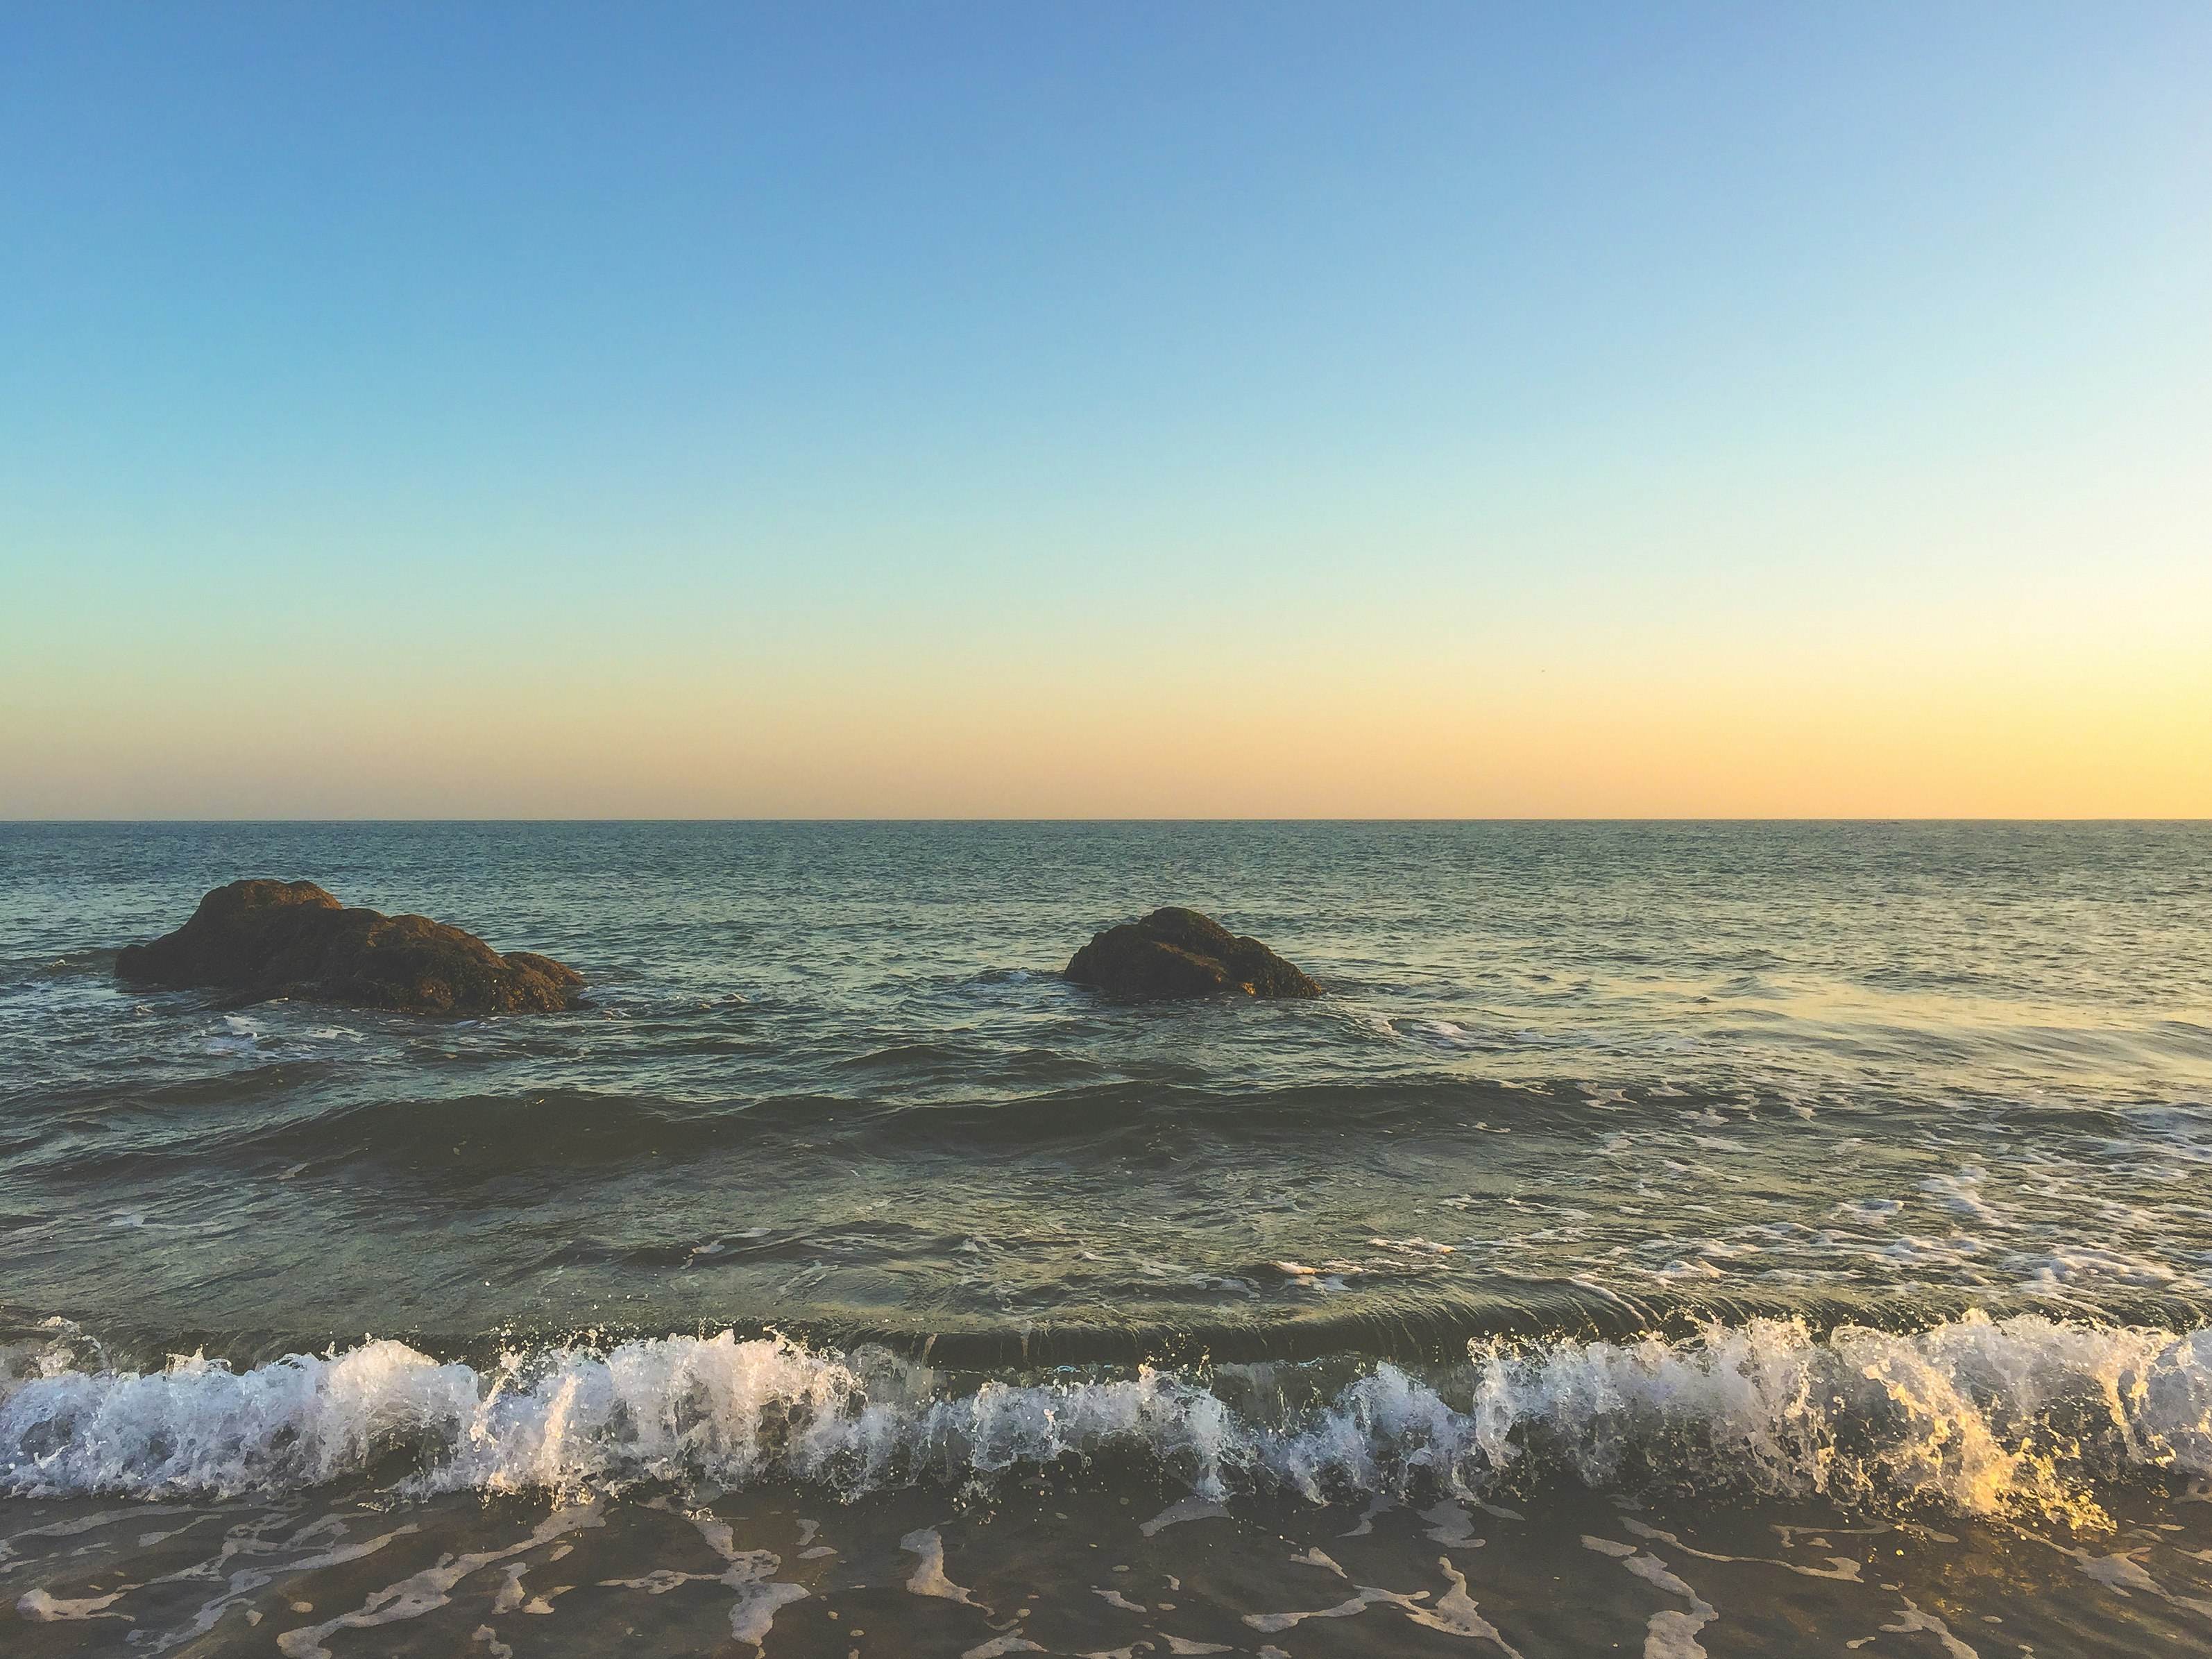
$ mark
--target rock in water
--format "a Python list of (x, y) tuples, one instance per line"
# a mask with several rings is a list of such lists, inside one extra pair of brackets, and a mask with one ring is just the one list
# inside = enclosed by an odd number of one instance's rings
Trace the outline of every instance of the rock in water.
[(416, 1013), (473, 1016), (556, 1011), (574, 1006), (585, 982), (581, 975), (559, 962), (524, 951), (501, 956), (472, 934), (421, 916), (343, 907), (332, 895), (312, 883), (249, 878), (208, 892), (186, 925), (147, 945), (125, 947), (117, 957), (119, 978), (178, 988), (210, 988), (236, 993), (250, 1001), (283, 997)]
[(1279, 998), (1312, 998), (1322, 994), (1316, 981), (1254, 939), (1235, 937), (1212, 919), (1191, 909), (1170, 907), (1158, 909), (1139, 921), (1100, 932), (1073, 957), (1064, 974), (1066, 980), (1119, 997), (1139, 999), (1190, 999), (1228, 994)]

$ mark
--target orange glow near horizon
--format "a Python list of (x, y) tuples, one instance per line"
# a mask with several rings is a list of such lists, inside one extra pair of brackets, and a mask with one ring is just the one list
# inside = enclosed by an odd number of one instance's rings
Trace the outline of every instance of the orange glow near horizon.
[(4, 816), (229, 817), (2191, 817), (2212, 816), (2212, 652), (2191, 661), (1919, 659), (1746, 651), (1728, 663), (1696, 653), (1665, 662), (1419, 661), (1272, 681), (1250, 665), (1178, 674), (1163, 667), (1101, 694), (1073, 673), (1054, 684), (902, 665), (887, 686), (834, 675), (671, 673), (610, 690), (602, 681), (545, 690), (502, 709), (502, 676), (431, 688), (411, 702), (338, 682), (272, 700), (252, 687), (213, 688), (137, 708), (52, 708), (36, 730), (9, 732), (0, 761), (15, 783)]

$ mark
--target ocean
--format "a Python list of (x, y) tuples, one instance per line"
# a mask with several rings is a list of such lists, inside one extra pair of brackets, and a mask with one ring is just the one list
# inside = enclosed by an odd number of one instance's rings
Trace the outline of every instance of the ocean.
[[(45, 1654), (1094, 1656), (2069, 1656), (2212, 1652), (2212, 826), (2198, 824), (1205, 823), (336, 823), (0, 826), (0, 1652)], [(427, 915), (577, 966), (592, 988), (574, 1013), (459, 1023), (119, 986), (114, 952), (180, 925), (204, 890), (246, 875), (315, 880), (349, 903)], [(1324, 984), (1320, 1000), (1111, 1004), (1058, 977), (1094, 931), (1172, 902), (1260, 938)]]

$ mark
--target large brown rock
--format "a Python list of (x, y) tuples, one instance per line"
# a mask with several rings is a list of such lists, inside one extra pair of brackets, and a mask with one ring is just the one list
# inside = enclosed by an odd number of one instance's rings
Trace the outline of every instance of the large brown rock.
[(150, 943), (119, 951), (115, 971), (123, 979), (178, 988), (204, 988), (229, 991), (252, 1001), (283, 997), (416, 1013), (473, 1016), (556, 1011), (574, 1006), (585, 981), (572, 968), (527, 951), (501, 955), (463, 930), (410, 914), (390, 917), (372, 909), (349, 908), (313, 883), (250, 878), (206, 893), (186, 925)]
[(1311, 998), (1322, 995), (1321, 985), (1254, 939), (1236, 937), (1212, 919), (1191, 909), (1170, 907), (1158, 909), (1137, 922), (1120, 925), (1098, 933), (1074, 956), (1065, 972), (1065, 978), (1114, 996), (1133, 999), (1191, 999), (1227, 994), (1279, 998)]

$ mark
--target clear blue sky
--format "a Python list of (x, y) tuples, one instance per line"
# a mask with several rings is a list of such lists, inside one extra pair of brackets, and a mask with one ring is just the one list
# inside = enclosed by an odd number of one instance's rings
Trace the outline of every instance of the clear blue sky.
[(0, 816), (274, 813), (2212, 811), (2212, 6), (59, 6), (9, 3), (0, 22)]

